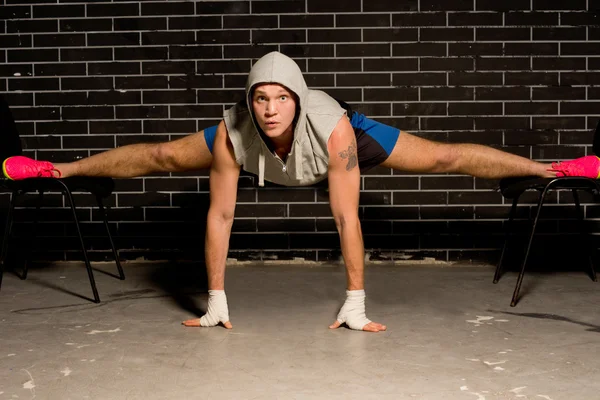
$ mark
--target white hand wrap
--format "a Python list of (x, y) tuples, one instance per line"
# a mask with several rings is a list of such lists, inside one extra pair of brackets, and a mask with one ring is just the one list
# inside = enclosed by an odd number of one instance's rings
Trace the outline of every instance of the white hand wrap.
[(224, 290), (209, 290), (208, 307), (207, 313), (199, 320), (202, 327), (209, 327), (216, 326), (220, 322), (224, 323), (229, 321), (228, 307), (226, 295)]
[(344, 323), (350, 328), (354, 330), (362, 330), (364, 326), (372, 322), (366, 317), (365, 310), (365, 299), (366, 295), (364, 290), (354, 290), (350, 291), (346, 291), (347, 296), (346, 300), (337, 317), (337, 322)]

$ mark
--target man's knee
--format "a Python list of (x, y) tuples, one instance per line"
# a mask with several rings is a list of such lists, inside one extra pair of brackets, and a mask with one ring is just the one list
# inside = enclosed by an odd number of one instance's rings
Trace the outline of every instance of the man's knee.
[(453, 172), (456, 168), (459, 162), (460, 158), (460, 149), (458, 145), (454, 144), (447, 144), (440, 143), (436, 147), (433, 153), (434, 159), (433, 173), (440, 173)]
[(164, 171), (172, 172), (177, 170), (177, 156), (176, 151), (170, 142), (164, 142), (162, 143), (157, 143), (152, 145), (153, 147), (151, 153), (153, 159), (155, 163), (159, 165), (160, 169)]

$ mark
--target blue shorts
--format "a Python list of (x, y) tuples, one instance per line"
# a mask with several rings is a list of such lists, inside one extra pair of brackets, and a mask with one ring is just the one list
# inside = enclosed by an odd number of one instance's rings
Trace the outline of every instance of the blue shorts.
[[(359, 165), (362, 173), (379, 165), (388, 158), (394, 148), (400, 133), (399, 129), (392, 127), (370, 119), (359, 113), (353, 112), (350, 121), (355, 133), (357, 142), (357, 150)], [(212, 154), (217, 125), (204, 129), (205, 140), (209, 149)]]

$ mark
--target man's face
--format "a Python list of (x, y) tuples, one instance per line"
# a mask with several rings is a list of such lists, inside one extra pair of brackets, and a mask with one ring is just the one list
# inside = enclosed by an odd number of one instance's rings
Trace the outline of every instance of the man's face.
[(283, 86), (278, 84), (262, 84), (255, 87), (252, 96), (252, 107), (258, 124), (268, 138), (276, 138), (287, 132), (291, 133), (293, 129), (292, 124), (295, 116), (296, 106), (296, 101), (293, 93)]

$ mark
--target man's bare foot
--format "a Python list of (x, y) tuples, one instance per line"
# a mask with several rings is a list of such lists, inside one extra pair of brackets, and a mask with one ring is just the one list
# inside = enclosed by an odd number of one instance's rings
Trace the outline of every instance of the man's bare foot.
[[(386, 326), (379, 323), (374, 322), (370, 322), (370, 323), (365, 325), (362, 329), (363, 331), (374, 332), (384, 331), (388, 328)], [(335, 329), (339, 328), (342, 324), (336, 320), (333, 324), (328, 327), (331, 329)]]
[[(187, 327), (199, 327), (203, 326), (200, 323), (200, 318), (195, 318), (197, 319), (190, 319), (182, 322), (183, 325)], [(226, 328), (229, 329), (232, 329), (232, 325), (230, 321), (226, 322), (221, 324)]]

